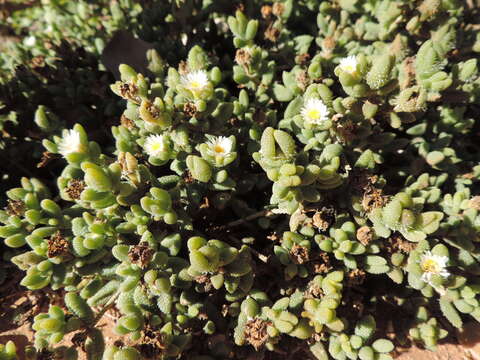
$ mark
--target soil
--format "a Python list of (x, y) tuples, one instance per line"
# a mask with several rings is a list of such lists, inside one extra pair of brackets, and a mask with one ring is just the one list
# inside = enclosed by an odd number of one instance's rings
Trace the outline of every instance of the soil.
[[(20, 289), (13, 283), (18, 280), (13, 277), (1, 287), (9, 290), (7, 296), (3, 290), (0, 294), (1, 299), (0, 308), (0, 344), (11, 340), (17, 345), (18, 359), (25, 360), (24, 350), (25, 346), (32, 344), (34, 334), (31, 328), (34, 315), (47, 310), (49, 304), (45, 299), (54, 304), (60, 301), (62, 294), (58, 292), (39, 293)], [(430, 351), (415, 347), (397, 349), (394, 358), (398, 360), (480, 360), (480, 323), (470, 322), (465, 325), (464, 329), (449, 337), (449, 342), (440, 344), (435, 352)], [(113, 332), (116, 316), (115, 310), (107, 310), (98, 324), (104, 335), (107, 344), (112, 344), (120, 340), (128, 345), (128, 338), (119, 336)], [(72, 338), (75, 334), (68, 334), (63, 340), (61, 345), (72, 346)], [(86, 360), (85, 354), (79, 349), (79, 360)], [(281, 360), (283, 355), (275, 354), (275, 359)]]

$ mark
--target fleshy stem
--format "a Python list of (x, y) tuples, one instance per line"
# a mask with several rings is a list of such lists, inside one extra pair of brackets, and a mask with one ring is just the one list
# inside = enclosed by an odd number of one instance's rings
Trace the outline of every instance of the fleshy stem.
[(274, 213), (270, 210), (267, 210), (267, 209), (250, 215), (244, 218), (236, 220), (225, 225), (221, 227), (221, 229), (233, 227), (240, 225), (247, 222), (263, 216), (268, 217), (274, 215)]
[(116, 300), (119, 296), (121, 292), (119, 290), (114, 294), (113, 294), (104, 306), (99, 312), (96, 316), (91, 326), (92, 326), (96, 325), (101, 318), (102, 318), (106, 311), (113, 307)]

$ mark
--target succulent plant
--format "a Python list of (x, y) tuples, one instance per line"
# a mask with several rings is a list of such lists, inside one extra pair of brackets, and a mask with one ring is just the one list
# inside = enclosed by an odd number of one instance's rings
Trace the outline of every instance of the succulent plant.
[(16, 359), (16, 347), (13, 341), (8, 341), (5, 345), (1, 344), (0, 347), (0, 358), (3, 360), (11, 360)]
[[(29, 360), (53, 356), (74, 360), (81, 349), (89, 359), (242, 359), (292, 353), (321, 359), (388, 360), (394, 348), (409, 339), (431, 350), (450, 332), (471, 318), (480, 322), (478, 234), (480, 228), (478, 116), (480, 93), (478, 20), (468, 1), (297, 1), (289, 0), (236, 2), (179, 0), (94, 2), (53, 0), (14, 10), (6, 24), (21, 41), (10, 43), (1, 54), (0, 69), (14, 69), (0, 80), (0, 129), (6, 136), (0, 142), (1, 157), (9, 160), (2, 181), (0, 233), (5, 251), (2, 261), (10, 261), (25, 273), (20, 284), (33, 292), (48, 287), (63, 294), (64, 306), (54, 305), (34, 318), (35, 344), (25, 350)], [(125, 342), (109, 344), (97, 322), (114, 305), (118, 311), (113, 331)], [(119, 56), (118, 73), (111, 74), (109, 48), (119, 43), (117, 30), (137, 36)], [(396, 313), (405, 314), (395, 336), (390, 339), (381, 320), (397, 323)], [(15, 347), (10, 343), (0, 346), (0, 359), (15, 359)], [(69, 333), (79, 349), (57, 345)], [(0, 285), (7, 275), (0, 266)], [(143, 66), (132, 59), (133, 54), (142, 58)], [(131, 45), (138, 40), (149, 49)], [(36, 28), (35, 35), (23, 35)]]

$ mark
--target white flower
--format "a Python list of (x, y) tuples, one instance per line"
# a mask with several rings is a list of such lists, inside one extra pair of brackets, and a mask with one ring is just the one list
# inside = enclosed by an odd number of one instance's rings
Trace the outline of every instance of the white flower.
[(64, 136), (60, 142), (58, 148), (59, 153), (65, 156), (69, 154), (74, 153), (81, 152), (82, 150), (82, 145), (80, 139), (80, 134), (78, 131), (71, 129)]
[(24, 39), (24, 44), (29, 47), (31, 47), (35, 45), (36, 41), (36, 40), (35, 36), (29, 36)]
[(329, 111), (325, 104), (324, 104), (322, 100), (314, 98), (309, 98), (306, 102), (301, 112), (304, 119), (307, 123), (318, 125), (327, 120), (328, 120)]
[(342, 70), (352, 75), (354, 75), (357, 71), (357, 67), (358, 63), (356, 57), (352, 55), (345, 58), (341, 59), (339, 66)]
[(200, 92), (206, 88), (209, 84), (208, 77), (206, 71), (202, 70), (199, 70), (191, 72), (187, 74), (182, 76), (181, 81), (182, 85), (186, 88), (194, 93)]
[(449, 260), (447, 256), (432, 255), (431, 251), (426, 251), (422, 256), (420, 260), (420, 266), (423, 272), (422, 279), (425, 283), (430, 283), (432, 275), (439, 275), (445, 278), (447, 278), (450, 274), (446, 268)]
[(213, 156), (219, 156), (224, 157), (230, 154), (232, 150), (233, 144), (231, 140), (227, 137), (219, 136), (221, 137), (215, 137), (208, 141), (207, 143), (208, 149), (208, 153)]
[(144, 149), (149, 156), (158, 157), (166, 150), (164, 135), (149, 135), (146, 139), (144, 145)]

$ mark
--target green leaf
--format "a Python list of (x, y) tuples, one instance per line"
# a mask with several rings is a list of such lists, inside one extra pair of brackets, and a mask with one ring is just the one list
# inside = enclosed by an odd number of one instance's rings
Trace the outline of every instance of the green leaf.
[(449, 320), (452, 325), (458, 328), (462, 328), (463, 323), (461, 318), (459, 314), (451, 302), (443, 297), (439, 300), (440, 308), (444, 316)]
[(383, 353), (388, 353), (392, 351), (393, 351), (394, 347), (393, 343), (389, 340), (385, 339), (379, 339), (374, 342), (373, 341), (372, 347), (376, 352)]
[(85, 169), (85, 181), (88, 186), (94, 190), (101, 192), (107, 192), (112, 190), (112, 183), (110, 179), (101, 168), (96, 165)]
[(303, 105), (303, 98), (300, 96), (298, 96), (290, 102), (286, 109), (284, 114), (284, 118), (287, 119), (291, 118), (300, 113), (301, 110)]
[(367, 315), (362, 318), (357, 324), (355, 328), (355, 334), (359, 336), (366, 341), (372, 336), (376, 329), (376, 323), (374, 317), (370, 315)]
[(292, 91), (283, 85), (276, 83), (275, 83), (273, 88), (273, 92), (276, 100), (282, 102), (287, 102), (292, 100), (294, 95)]
[(434, 211), (424, 212), (424, 213), (420, 214), (420, 218), (415, 226), (418, 229), (422, 231), (427, 234), (431, 234), (438, 230), (440, 223), (444, 216), (443, 212)]
[(211, 179), (212, 175), (212, 169), (207, 161), (197, 156), (193, 155), (189, 155), (186, 160), (189, 169), (191, 173), (193, 178), (201, 182), (207, 182)]
[(329, 360), (329, 356), (324, 346), (321, 342), (316, 342), (316, 343), (310, 346), (310, 352), (314, 355), (317, 360)]

